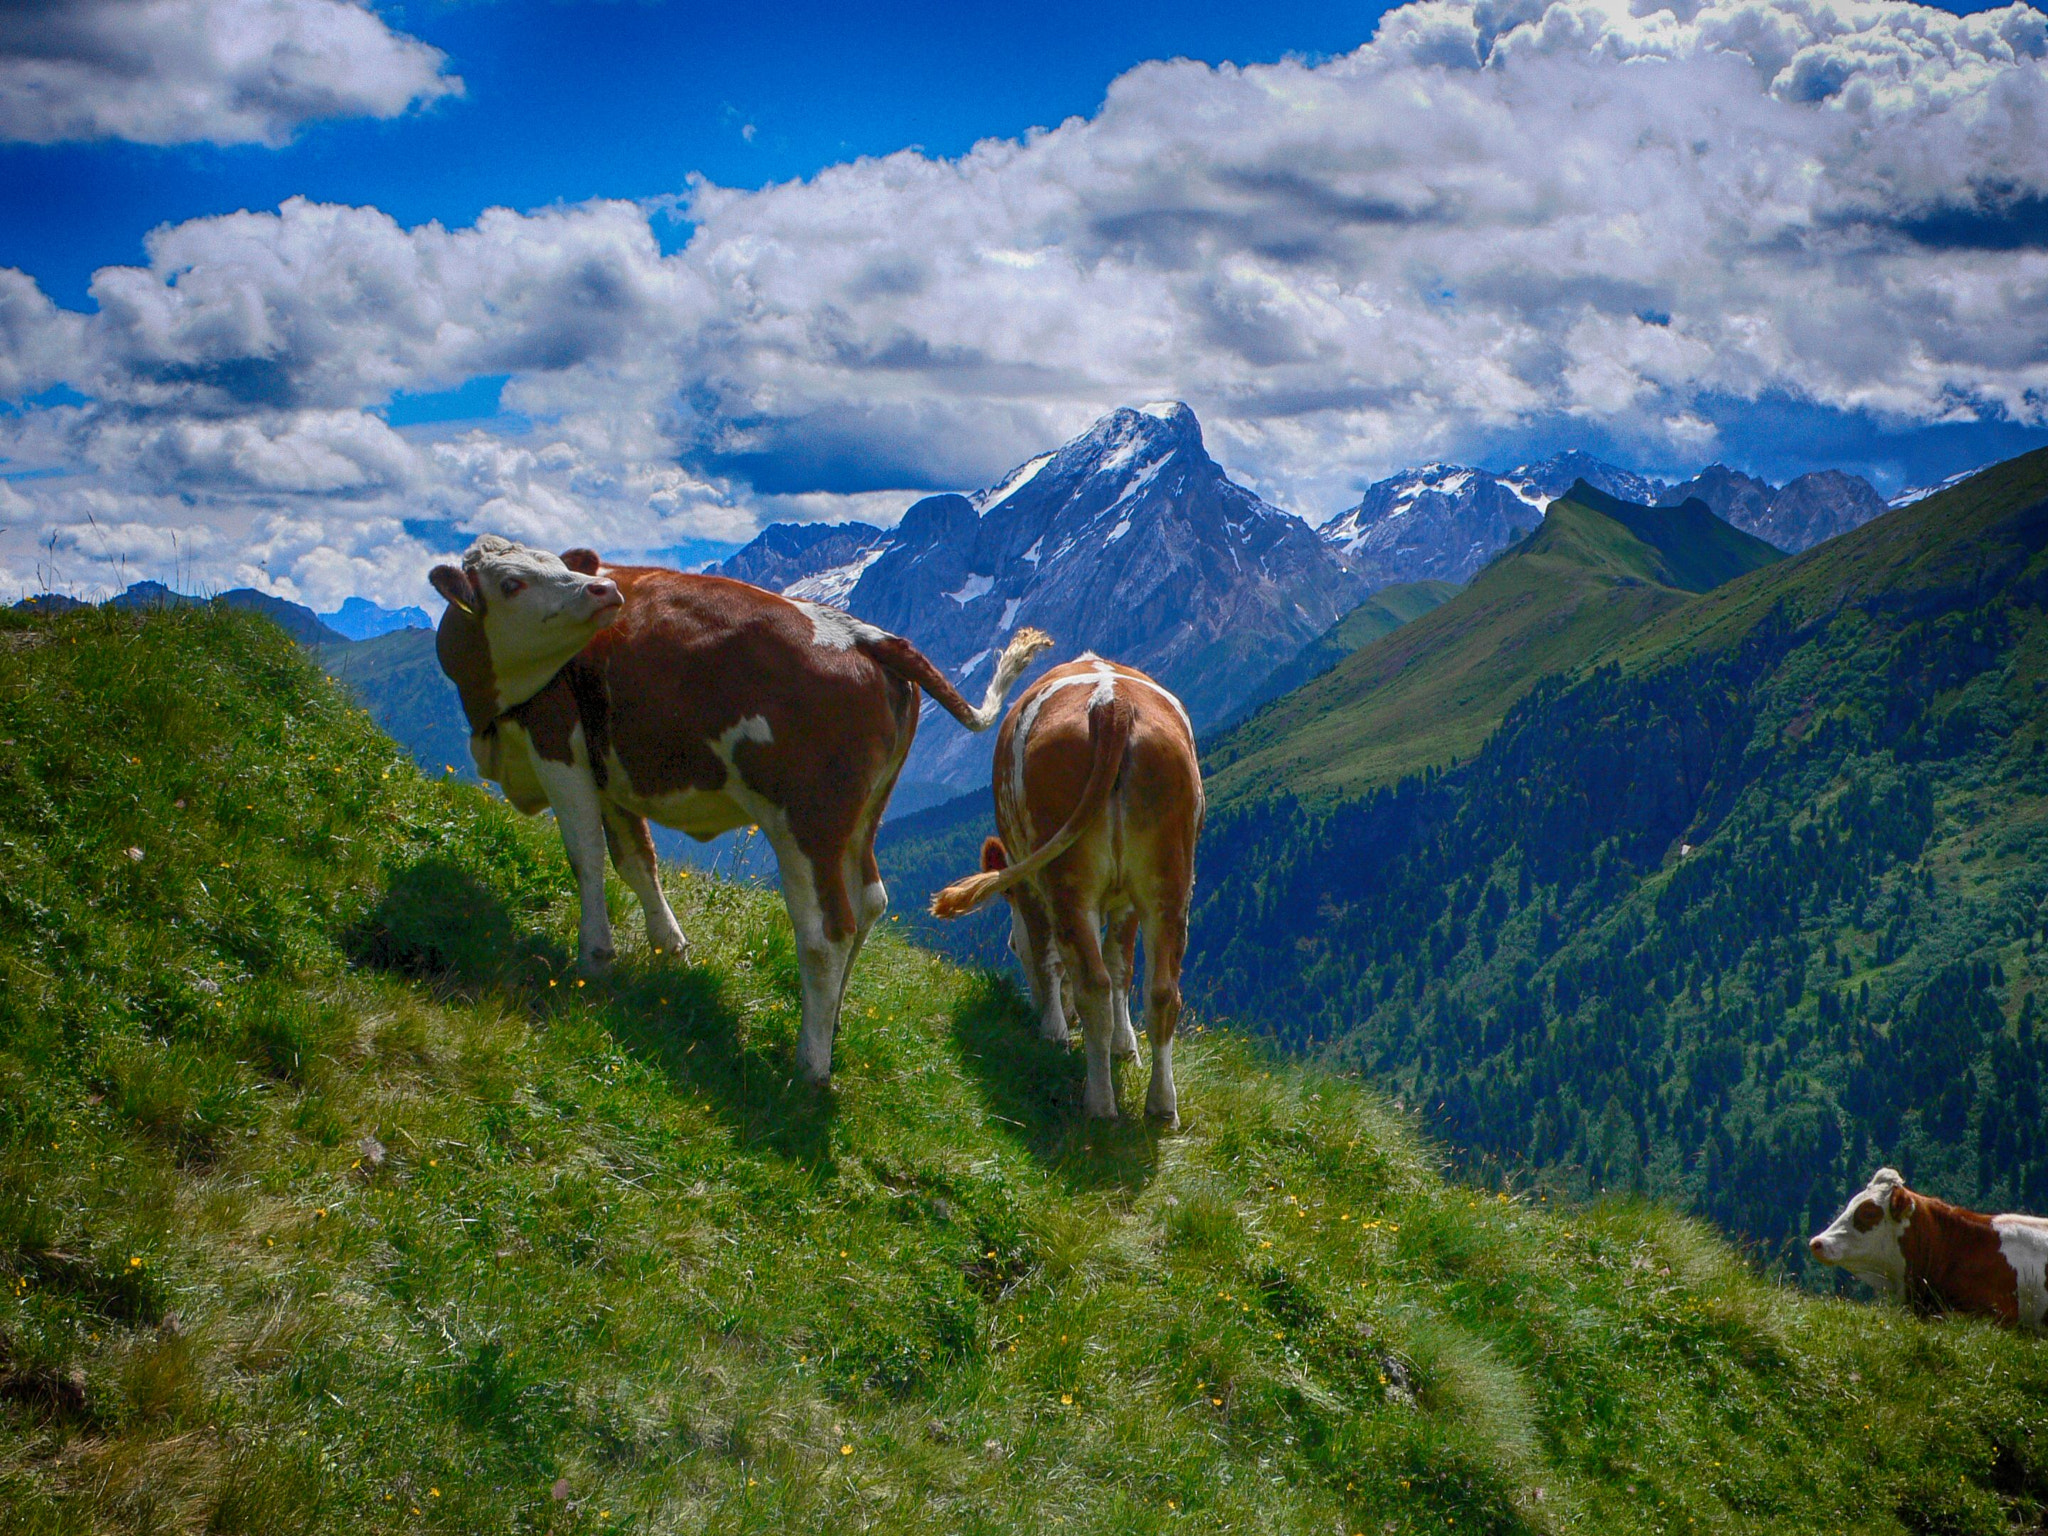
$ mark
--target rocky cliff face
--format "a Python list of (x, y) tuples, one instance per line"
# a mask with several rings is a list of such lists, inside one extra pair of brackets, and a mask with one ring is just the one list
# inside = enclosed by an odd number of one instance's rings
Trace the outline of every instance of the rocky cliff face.
[(1801, 475), (1781, 488), (1716, 463), (1690, 481), (1661, 490), (1660, 504), (1677, 505), (1693, 497), (1701, 500), (1726, 521), (1788, 552), (1798, 552), (1863, 524), (1887, 509), (1887, 503), (1865, 479), (1833, 469)]
[[(719, 571), (837, 605), (915, 641), (972, 696), (985, 682), (999, 643), (1021, 624), (1034, 624), (1055, 636), (1054, 662), (1090, 649), (1142, 668), (1181, 695), (1198, 729), (1227, 715), (1270, 671), (1350, 610), (1367, 587), (1300, 518), (1270, 506), (1236, 483), (1206, 454), (1199, 424), (1187, 405), (1169, 402), (1116, 410), (1057, 451), (1032, 458), (984, 492), (930, 496), (909, 509), (896, 529), (861, 534), (846, 525), (822, 534), (772, 527)], [(984, 786), (992, 737), (971, 738), (944, 718), (928, 718), (903, 778), (909, 801)]]

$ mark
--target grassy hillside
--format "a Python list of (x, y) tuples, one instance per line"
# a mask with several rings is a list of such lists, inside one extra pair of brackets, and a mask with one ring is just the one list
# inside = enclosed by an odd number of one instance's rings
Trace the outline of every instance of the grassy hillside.
[(696, 877), (671, 882), (702, 963), (685, 971), (626, 946), (612, 980), (574, 983), (572, 893), (552, 835), (463, 784), (425, 779), (273, 630), (231, 613), (0, 622), (0, 1531), (1613, 1531), (2009, 1531), (2048, 1514), (2048, 1351), (1976, 1323), (1932, 1324), (1759, 1282), (1702, 1229), (1642, 1205), (1560, 1213), (1444, 1183), (1404, 1117), (1341, 1076), (1267, 1061), (1227, 1035), (1194, 1034), (1182, 1059), (1185, 1135), (1078, 1123), (1079, 1060), (1036, 1043), (1014, 993), (880, 936), (855, 977), (834, 1092), (818, 1098), (789, 1083), (797, 997), (787, 925), (765, 896)]
[(1205, 764), (1213, 806), (1284, 793), (1306, 801), (1332, 801), (1472, 757), (1516, 701), (1544, 677), (1574, 666), (1688, 601), (1690, 595), (1780, 558), (1778, 551), (1715, 518), (1696, 502), (1681, 508), (1633, 508), (1581, 483), (1553, 504), (1536, 532), (1495, 559), (1454, 598), (1355, 653), (1205, 748)]
[(1880, 1159), (1948, 1197), (1989, 1209), (2048, 1209), (2048, 1153), (2037, 1134), (2048, 1089), (2048, 955), (2048, 454), (2034, 454), (1694, 599), (1616, 642), (1598, 669), (1546, 678), (1518, 703), (1473, 761), (1336, 808), (1274, 798), (1211, 818), (1194, 930), (1205, 998), (1295, 1046), (1319, 1045), (1425, 1107), (1428, 1124), (1476, 1164), (1529, 1170), (1568, 1192), (1628, 1188), (1686, 1204), (1799, 1270), (1805, 1236)]
[(1457, 594), (1460, 586), (1453, 582), (1431, 580), (1391, 585), (1372, 594), (1292, 658), (1274, 671), (1234, 717), (1241, 719), (1320, 676), (1356, 651), (1429, 612)]

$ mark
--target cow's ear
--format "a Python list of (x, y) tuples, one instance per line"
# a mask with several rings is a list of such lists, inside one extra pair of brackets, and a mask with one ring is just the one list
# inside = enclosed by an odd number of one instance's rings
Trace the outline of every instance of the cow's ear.
[(588, 548), (579, 547), (563, 552), (560, 558), (567, 568), (580, 574), (593, 577), (597, 575), (602, 564), (597, 552)]
[(481, 609), (480, 591), (473, 575), (463, 569), (449, 565), (439, 565), (430, 572), (430, 583), (451, 605), (473, 616)]
[(1888, 1209), (1893, 1218), (1903, 1220), (1910, 1216), (1913, 1210), (1913, 1196), (1901, 1185), (1893, 1188), (1888, 1198)]
[(981, 868), (983, 872), (998, 872), (1007, 868), (1009, 862), (1006, 848), (999, 837), (991, 836), (984, 841), (981, 854)]

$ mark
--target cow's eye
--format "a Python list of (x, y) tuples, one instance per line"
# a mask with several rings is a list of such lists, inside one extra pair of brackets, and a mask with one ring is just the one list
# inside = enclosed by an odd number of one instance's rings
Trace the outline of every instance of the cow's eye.
[(513, 597), (524, 588), (525, 584), (521, 579), (507, 577), (501, 583), (501, 594), (507, 598)]
[(1852, 1224), (1858, 1231), (1867, 1232), (1873, 1229), (1882, 1218), (1882, 1209), (1874, 1202), (1866, 1201), (1858, 1206), (1852, 1218)]

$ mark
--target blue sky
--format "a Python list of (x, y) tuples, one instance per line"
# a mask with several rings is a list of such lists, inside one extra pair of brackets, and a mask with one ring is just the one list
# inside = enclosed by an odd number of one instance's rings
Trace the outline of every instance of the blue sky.
[(1171, 395), (1196, 405), (1217, 458), (1274, 502), (1321, 521), (1382, 473), (1437, 457), (1504, 467), (1571, 446), (1665, 475), (1720, 459), (1778, 480), (1821, 466), (1864, 472), (1888, 494), (2048, 440), (2048, 144), (2048, 19), (2027, 6), (1941, 11), (1881, 0), (1671, 0), (1663, 12), (1612, 0), (1428, 0), (1399, 9), (1318, 4), (998, 7), (501, 3), (359, 6), (338, 0), (76, 0), (69, 30), (0, 47), (0, 583), (94, 579), (171, 558), (327, 604), (350, 592), (413, 601), (424, 548), (408, 529), (503, 528), (627, 550), (729, 545), (775, 517), (893, 517), (920, 491), (981, 485), (1117, 404)]
[(1095, 110), (1113, 77), (1150, 58), (1253, 63), (1345, 52), (1368, 39), (1382, 7), (1281, 0), (1253, 5), (1096, 5), (1057, 0), (1031, 6), (644, 3), (640, 0), (497, 0), (493, 3), (388, 5), (381, 12), (394, 26), (445, 51), (467, 93), (401, 120), (317, 122), (285, 148), (123, 144), (0, 145), (0, 263), (30, 271), (59, 302), (83, 307), (93, 270), (142, 259), (142, 236), (155, 225), (234, 210), (273, 208), (291, 196), (382, 207), (403, 223), (466, 224), (491, 205), (523, 209), (596, 197), (643, 199), (680, 191), (692, 171), (735, 188), (805, 176), (835, 162), (915, 146), (950, 157), (988, 136), (1012, 136)]

